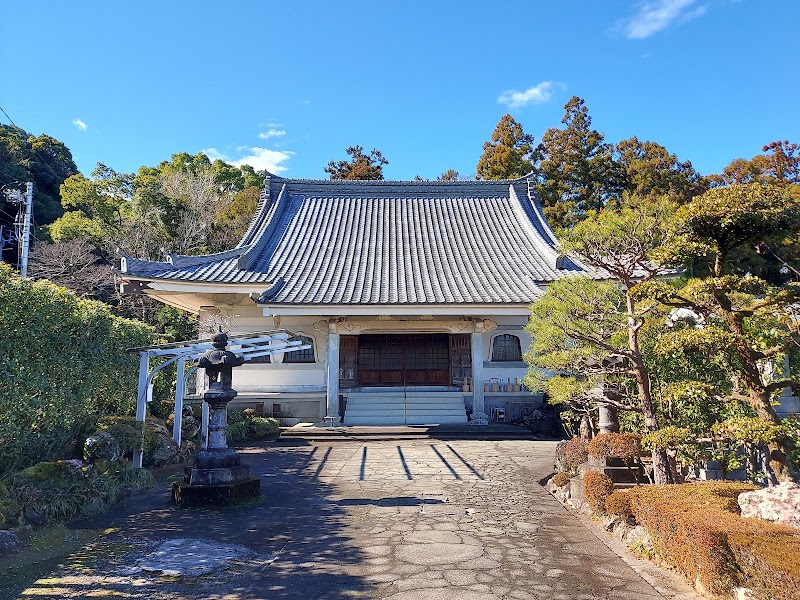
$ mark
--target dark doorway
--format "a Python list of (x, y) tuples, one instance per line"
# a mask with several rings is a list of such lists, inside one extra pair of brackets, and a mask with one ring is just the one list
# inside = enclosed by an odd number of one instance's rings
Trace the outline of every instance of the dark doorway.
[(450, 385), (450, 342), (448, 334), (380, 334), (358, 336), (357, 351), (357, 381), (360, 386), (442, 385)]

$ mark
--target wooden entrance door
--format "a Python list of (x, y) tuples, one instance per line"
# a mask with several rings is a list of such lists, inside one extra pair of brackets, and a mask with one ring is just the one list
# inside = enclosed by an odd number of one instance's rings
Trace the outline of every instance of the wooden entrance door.
[(451, 381), (453, 385), (463, 385), (467, 380), (471, 380), (472, 376), (471, 337), (469, 334), (455, 334), (450, 336), (450, 371)]
[(342, 388), (351, 388), (357, 385), (358, 338), (358, 336), (351, 336), (341, 335), (340, 340), (339, 367), (339, 386)]
[(359, 386), (443, 385), (449, 385), (450, 374), (449, 361), (449, 339), (447, 334), (382, 334), (378, 335), (360, 335), (358, 341), (358, 359), (357, 378)]

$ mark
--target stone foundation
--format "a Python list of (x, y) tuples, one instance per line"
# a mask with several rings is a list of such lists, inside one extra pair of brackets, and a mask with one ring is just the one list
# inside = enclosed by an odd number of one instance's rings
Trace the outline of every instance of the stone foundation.
[(174, 482), (172, 488), (172, 499), (175, 504), (182, 507), (209, 506), (225, 506), (255, 499), (260, 495), (260, 479), (255, 477), (249, 478), (233, 482), (213, 485), (194, 485), (184, 482)]

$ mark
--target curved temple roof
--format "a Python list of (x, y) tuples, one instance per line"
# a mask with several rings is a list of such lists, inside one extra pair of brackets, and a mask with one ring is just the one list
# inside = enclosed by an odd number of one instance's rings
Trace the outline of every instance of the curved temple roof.
[(500, 181), (428, 182), (291, 180), (267, 174), (266, 184), (250, 227), (237, 247), (222, 253), (204, 256), (169, 256), (166, 263), (123, 258), (122, 273), (137, 279), (216, 283), (262, 283), (265, 290), (257, 302), (268, 304), (429, 304), (456, 303), (529, 303), (542, 295), (542, 284), (573, 274), (591, 274), (591, 270), (560, 254), (556, 238), (544, 219), (529, 178)]

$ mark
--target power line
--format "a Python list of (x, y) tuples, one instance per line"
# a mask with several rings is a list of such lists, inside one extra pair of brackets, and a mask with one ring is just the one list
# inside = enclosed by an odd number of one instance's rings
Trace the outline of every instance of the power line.
[(0, 108), (0, 109), (12, 125), (18, 129), (22, 129), (14, 123), (14, 122), (2, 107), (1, 105)]

